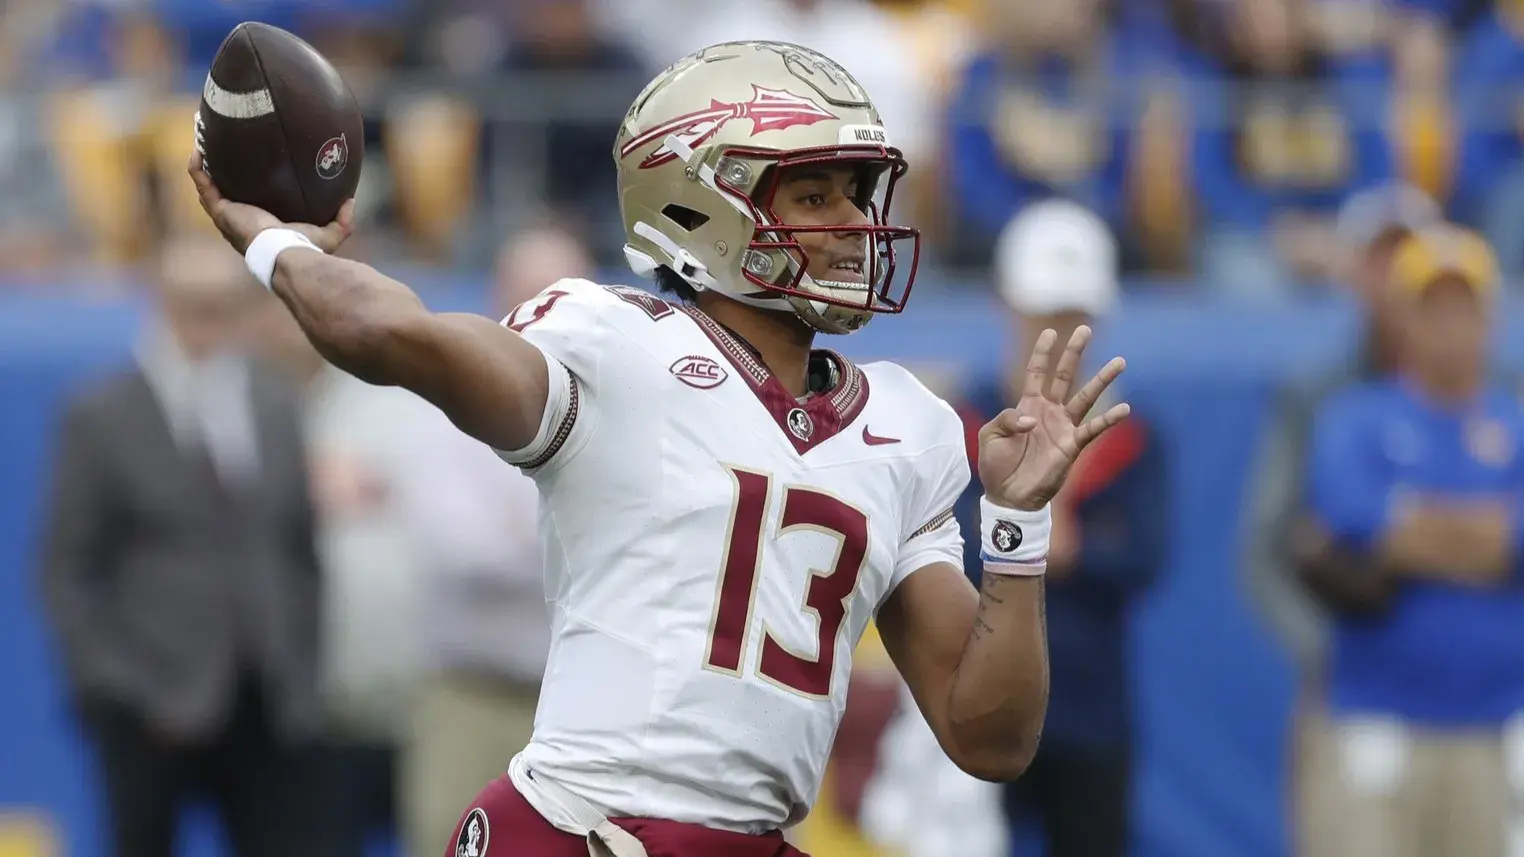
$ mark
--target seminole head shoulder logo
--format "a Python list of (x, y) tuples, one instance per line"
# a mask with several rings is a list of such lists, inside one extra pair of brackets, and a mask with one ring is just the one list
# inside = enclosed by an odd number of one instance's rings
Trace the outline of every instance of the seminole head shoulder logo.
[[(752, 123), (751, 134), (809, 125), (839, 117), (810, 99), (782, 90), (770, 89), (753, 84), (753, 98), (744, 102), (723, 102), (712, 99), (709, 108), (682, 115), (650, 129), (626, 142), (619, 151), (622, 159), (652, 143), (674, 136), (690, 148), (700, 146), (715, 136), (727, 122), (738, 119), (750, 119)], [(665, 164), (677, 158), (677, 154), (664, 143), (639, 163), (639, 169), (648, 169)]]
[(461, 824), (454, 851), (454, 857), (484, 857), (487, 850), (490, 834), (487, 816), (482, 808), (476, 807), (471, 810)]

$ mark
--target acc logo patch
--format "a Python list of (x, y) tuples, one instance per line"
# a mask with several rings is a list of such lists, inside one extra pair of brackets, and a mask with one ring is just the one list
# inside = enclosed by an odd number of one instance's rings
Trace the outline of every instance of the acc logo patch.
[(342, 174), (347, 166), (349, 155), (347, 140), (344, 134), (326, 141), (319, 149), (315, 165), (316, 171), (320, 178), (327, 180), (335, 179)]
[(671, 373), (680, 380), (690, 386), (700, 389), (710, 389), (718, 386), (728, 378), (726, 371), (714, 360), (704, 356), (691, 355), (679, 359), (670, 366)]
[(487, 850), (490, 832), (487, 816), (482, 808), (476, 807), (468, 813), (461, 825), (454, 851), (454, 857), (483, 857)]

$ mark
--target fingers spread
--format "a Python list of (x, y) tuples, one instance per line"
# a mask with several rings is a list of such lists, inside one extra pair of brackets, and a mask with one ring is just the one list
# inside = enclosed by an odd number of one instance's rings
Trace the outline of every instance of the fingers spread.
[(1054, 402), (1064, 402), (1068, 396), (1082, 360), (1084, 351), (1091, 339), (1092, 331), (1088, 326), (1082, 325), (1075, 329), (1064, 349), (1054, 373), (1048, 396)]
[(1082, 449), (1115, 425), (1119, 424), (1130, 415), (1130, 405), (1122, 403), (1110, 408), (1103, 414), (1087, 421), (1078, 427), (1075, 436), (1077, 446)]
[(1074, 425), (1078, 426), (1099, 400), (1106, 390), (1125, 370), (1126, 366), (1124, 358), (1116, 357), (1107, 363), (1065, 406), (1065, 411)]
[(1057, 337), (1056, 331), (1046, 328), (1039, 336), (1027, 365), (1024, 396), (1042, 396), (1047, 377), (1050, 354)]

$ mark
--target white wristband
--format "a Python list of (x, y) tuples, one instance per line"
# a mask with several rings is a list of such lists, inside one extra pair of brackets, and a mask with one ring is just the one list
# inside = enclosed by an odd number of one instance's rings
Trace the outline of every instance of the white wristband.
[(245, 254), (245, 262), (249, 269), (264, 287), (268, 289), (272, 288), (272, 281), (277, 258), (283, 251), (295, 247), (308, 248), (322, 252), (313, 242), (299, 232), (286, 228), (270, 228), (259, 233), (249, 245)]
[(1046, 505), (1039, 511), (1025, 511), (997, 505), (985, 497), (980, 500), (981, 522), (981, 555), (985, 572), (1019, 576), (1039, 576), (1045, 574), (1052, 522), (1051, 508)]

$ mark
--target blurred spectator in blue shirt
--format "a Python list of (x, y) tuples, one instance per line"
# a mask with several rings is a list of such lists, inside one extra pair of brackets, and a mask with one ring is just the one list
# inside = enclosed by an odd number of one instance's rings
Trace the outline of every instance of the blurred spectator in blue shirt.
[(15, 95), (36, 84), (43, 45), (57, 23), (57, 7), (34, 0), (19, 0), (0, 6), (0, 273), (43, 270), (62, 263), (69, 224), (51, 154), (34, 133), (27, 133), (45, 120), (46, 112), (33, 98)]
[(1416, 188), (1398, 184), (1374, 188), (1351, 197), (1339, 214), (1336, 236), (1347, 256), (1342, 281), (1363, 310), (1363, 327), (1352, 349), (1337, 365), (1297, 379), (1281, 391), (1260, 443), (1247, 512), (1246, 586), (1272, 631), (1303, 672), (1309, 697), (1316, 697), (1327, 649), (1327, 618), (1301, 583), (1299, 566), (1302, 561), (1293, 535), (1305, 510), (1304, 469), (1314, 416), (1327, 398), (1355, 384), (1385, 380), (1396, 371), (1401, 350), (1400, 310), (1405, 301), (1391, 285), (1391, 263), (1396, 249), (1414, 232), (1441, 223), (1439, 205)]
[(1461, 143), (1461, 171), (1456, 187), (1455, 210), (1458, 217), (1479, 227), (1495, 248), (1503, 272), (1513, 275), (1524, 271), (1524, 165), (1524, 96), (1524, 6), (1504, 1), (1488, 12), (1462, 40), (1455, 51), (1460, 120), (1466, 132)]
[[(566, 222), (581, 224), (585, 232), (579, 237), (592, 248), (601, 262), (614, 263), (623, 244), (623, 226), (615, 200), (616, 170), (610, 153), (623, 113), (621, 109), (595, 115), (567, 115), (565, 108), (555, 112), (562, 116), (537, 127), (497, 122), (490, 129), (487, 142), (496, 152), (529, 149), (534, 156), (528, 159), (541, 170), (543, 200), (535, 200)], [(627, 107), (648, 81), (647, 71), (627, 45), (599, 33), (586, 0), (525, 0), (515, 5), (509, 33), (512, 41), (501, 69), (546, 84), (579, 82), (605, 94), (608, 100)], [(520, 200), (491, 198), (492, 204), (517, 204)], [(522, 185), (506, 188), (516, 197), (524, 196)], [(553, 88), (539, 87), (548, 100), (555, 97)]]
[(1390, 72), (1384, 81), (1377, 74), (1370, 85), (1384, 88), (1385, 111), (1383, 129), (1395, 175), (1441, 201), (1450, 201), (1460, 166), (1457, 123), (1449, 33), (1438, 18), (1420, 15), (1407, 15), (1393, 20), (1387, 50), (1372, 63), (1378, 72)]
[[(53, 171), (74, 227), (87, 245), (77, 258), (113, 265), (144, 257), (167, 230), (163, 207), (150, 189), (156, 186), (152, 139), (160, 125), (159, 99), (172, 90), (181, 71), (177, 51), (153, 18), (139, 4), (83, 0), (59, 5), (51, 22), (33, 35), (45, 41), (34, 56), (33, 80), (47, 95), (38, 100), (39, 114), (26, 131), (43, 137), (57, 168)], [(187, 114), (176, 121), (176, 188), (183, 187)]]
[(197, 89), (219, 47), (231, 30), (244, 21), (258, 21), (289, 30), (311, 40), (315, 32), (324, 31), (367, 29), (394, 19), (406, 10), (406, 0), (240, 0), (236, 3), (201, 0), (146, 0), (148, 5), (180, 45), (190, 81)]
[[(1440, 19), (1458, 33), (1471, 27), (1479, 20), (1489, 15), (1494, 5), (1494, 0), (1390, 0), (1394, 6)], [(1502, 5), (1508, 5), (1506, 0)]]
[(1392, 171), (1390, 155), (1381, 135), (1379, 89), (1374, 88), (1385, 72), (1361, 51), (1331, 52), (1315, 38), (1308, 0), (1242, 0), (1221, 11), (1213, 37), (1189, 56), (1199, 75), (1193, 87), (1195, 188), (1207, 226), (1200, 243), (1202, 273), (1212, 289), (1256, 296), (1276, 295), (1300, 278), (1325, 280), (1332, 266), (1335, 251), (1329, 227), (1334, 213), (1350, 193), (1384, 180)]
[(1126, 178), (1132, 121), (1123, 110), (1120, 81), (1128, 81), (1130, 59), (1118, 38), (1106, 29), (1101, 0), (1005, 0), (990, 5), (986, 27), (992, 47), (975, 55), (965, 68), (948, 112), (952, 135), (948, 157), (954, 207), (976, 248), (986, 249), (1011, 217), (1028, 203), (1055, 195), (1069, 197), (1096, 211), (1117, 230), (1124, 221), (1127, 203)]
[[(31, 81), (50, 86), (73, 86), (120, 77), (133, 77), (139, 74), (132, 57), (135, 31), (154, 24), (153, 16), (135, 5), (101, 0), (73, 0), (60, 3), (25, 2), (15, 6), (7, 3), (4, 11), (7, 27), (18, 25), (30, 31), (24, 43), (6, 45), (13, 53), (6, 61), (20, 62)], [(170, 51), (158, 58), (160, 66), (179, 60)]]
[(1511, 791), (1505, 768), (1505, 728), (1524, 708), (1524, 593), (1519, 574), (1521, 500), (1524, 496), (1524, 411), (1516, 391), (1488, 380), (1488, 335), (1496, 276), (1490, 251), (1479, 237), (1451, 226), (1420, 231), (1403, 241), (1393, 256), (1391, 285), (1400, 297), (1401, 358), (1396, 376), (1355, 385), (1323, 403), (1313, 423), (1306, 492), (1312, 524), (1299, 538), (1326, 543), (1325, 561), (1304, 568), (1304, 582), (1335, 618), (1326, 674), (1328, 716), (1318, 753), (1306, 757), (1319, 770), (1303, 783), (1324, 808), (1328, 853), (1352, 857), (1493, 857), (1503, 854)]
[(1245, 512), (1246, 545), (1244, 586), (1266, 624), (1297, 669), (1299, 682), (1288, 750), (1295, 797), (1292, 815), (1298, 856), (1315, 857), (1339, 843), (1325, 844), (1327, 820), (1338, 823), (1337, 808), (1320, 804), (1317, 792), (1318, 764), (1328, 751), (1320, 743), (1326, 732), (1325, 679), (1331, 620), (1301, 579), (1303, 571), (1330, 561), (1321, 544), (1297, 538), (1306, 518), (1304, 469), (1314, 418), (1324, 401), (1353, 385), (1387, 379), (1397, 370), (1402, 348), (1401, 318), (1406, 300), (1391, 284), (1394, 251), (1414, 232), (1441, 223), (1441, 209), (1431, 198), (1411, 186), (1393, 183), (1361, 192), (1347, 200), (1337, 220), (1336, 237), (1346, 257), (1340, 281), (1361, 305), (1363, 326), (1347, 355), (1335, 365), (1297, 378), (1280, 391), (1260, 440)]
[[(1064, 490), (1053, 501), (1053, 529), (1047, 576), (1047, 603), (1051, 675), (1049, 710), (1041, 747), (1024, 777), (1006, 787), (1006, 811), (1014, 824), (1036, 816), (1047, 836), (1049, 857), (1122, 857), (1128, 840), (1133, 734), (1126, 662), (1127, 620), (1131, 607), (1157, 577), (1165, 561), (1168, 499), (1164, 449), (1138, 414), (1102, 437), (1079, 458)], [(1029, 351), (1043, 328), (1054, 328), (1063, 343), (1077, 327), (1107, 315), (1117, 296), (1117, 248), (1102, 219), (1075, 203), (1053, 199), (1029, 205), (1000, 235), (996, 263), (999, 289), (1018, 320), (1018, 353), (1006, 373), (971, 388), (962, 411), (970, 434), (1016, 400)], [(967, 534), (965, 568), (972, 574), (982, 567), (977, 536), (979, 487), (972, 485), (955, 510)], [(977, 466), (977, 446), (970, 442), (971, 459)], [(1096, 404), (1103, 411), (1111, 401)]]

